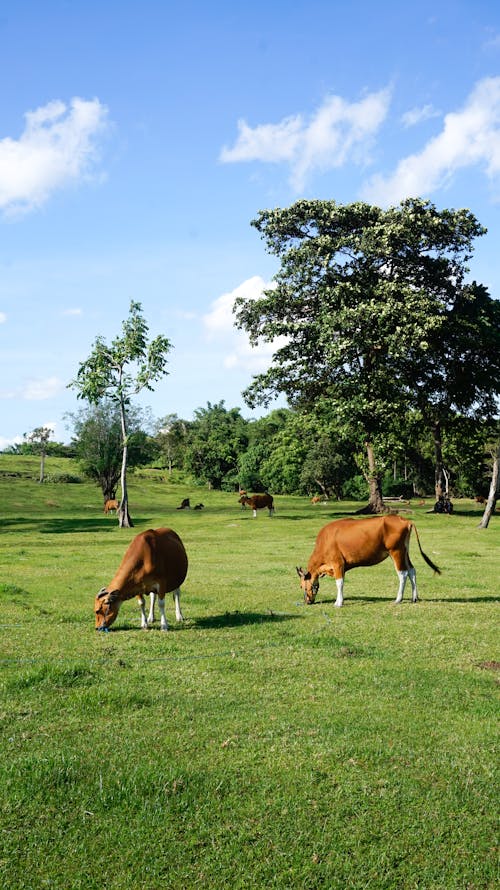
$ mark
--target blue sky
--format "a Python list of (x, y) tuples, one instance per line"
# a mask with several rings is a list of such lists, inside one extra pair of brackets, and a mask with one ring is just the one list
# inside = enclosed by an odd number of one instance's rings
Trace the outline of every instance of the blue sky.
[(221, 400), (250, 417), (240, 393), (269, 360), (269, 348), (252, 350), (232, 324), (234, 295), (258, 296), (277, 268), (250, 222), (260, 209), (288, 205), (301, 197), (392, 204), (409, 195), (421, 195), (441, 207), (469, 207), (489, 233), (477, 241), (470, 275), (500, 298), (500, 7), (496, 0), (338, 3), (333, 0), (222, 2), (139, 0), (0, 0), (0, 428), (0, 448), (40, 425), (52, 425), (56, 440), (70, 440), (64, 414), (82, 407), (68, 386), (99, 334), (109, 341), (119, 333), (132, 299), (141, 303), (152, 335), (165, 334), (173, 344), (166, 378), (140, 400), (157, 418), (173, 413), (190, 420), (196, 409)]

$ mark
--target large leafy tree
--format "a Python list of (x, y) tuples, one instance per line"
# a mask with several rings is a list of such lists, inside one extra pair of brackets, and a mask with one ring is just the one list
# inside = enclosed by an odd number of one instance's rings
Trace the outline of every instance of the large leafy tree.
[(157, 421), (156, 426), (156, 433), (154, 441), (159, 456), (168, 470), (170, 476), (174, 468), (182, 468), (183, 464), (188, 425), (185, 421), (181, 419), (175, 414), (169, 414)]
[(208, 401), (206, 408), (199, 408), (194, 413), (194, 418), (189, 427), (183, 466), (199, 480), (205, 482), (212, 488), (217, 489), (234, 490), (238, 481), (238, 458), (248, 445), (248, 422), (242, 417), (238, 408), (226, 409), (223, 401), (213, 405)]
[[(103, 399), (96, 405), (91, 405), (66, 416), (73, 428), (72, 446), (83, 472), (101, 488), (104, 501), (115, 498), (121, 474), (123, 443), (120, 410), (117, 404), (108, 399)], [(144, 428), (148, 422), (142, 410), (130, 405), (127, 414), (128, 439), (127, 466), (131, 468), (148, 460), (148, 438)]]
[(484, 286), (474, 283), (453, 288), (437, 309), (440, 322), (429, 334), (428, 349), (424, 354), (417, 349), (410, 349), (406, 371), (408, 388), (413, 392), (424, 423), (431, 434), (434, 450), (436, 499), (446, 491), (448, 478), (446, 452), (443, 446), (444, 436), (460, 423), (464, 426), (471, 420), (483, 426), (494, 418), (498, 410), (496, 398), (500, 391), (500, 302), (491, 298)]
[(277, 480), (268, 478), (265, 482), (263, 475), (263, 468), (274, 448), (280, 433), (286, 428), (292, 413), (289, 409), (279, 408), (260, 418), (248, 422), (248, 434), (249, 438), (248, 445), (238, 459), (238, 477), (240, 487), (248, 491), (259, 492), (263, 491), (267, 485), (275, 494), (280, 490), (275, 487)]
[(272, 286), (259, 300), (238, 300), (235, 307), (237, 325), (248, 332), (252, 343), (285, 337), (285, 345), (278, 346), (270, 370), (257, 376), (244, 395), (248, 405), (265, 404), (278, 393), (285, 393), (291, 406), (320, 411), (333, 418), (353, 445), (353, 451), (363, 455), (362, 467), (367, 476), (370, 494), (367, 510), (376, 513), (384, 509), (381, 482), (385, 466), (383, 453), (376, 448), (416, 400), (411, 370), (416, 360), (423, 369), (437, 360), (432, 346), (449, 334), (450, 319), (443, 308), (454, 303), (456, 293), (462, 289), (473, 239), (485, 231), (467, 209), (438, 211), (429, 201), (410, 199), (386, 210), (360, 202), (340, 206), (334, 201), (300, 200), (289, 208), (261, 211), (253, 224), (265, 239), (268, 250), (279, 258), (280, 266)]
[(144, 389), (153, 390), (153, 383), (168, 373), (166, 369), (167, 357), (172, 343), (165, 337), (160, 335), (148, 342), (148, 326), (143, 316), (141, 303), (131, 301), (129, 315), (122, 324), (122, 335), (117, 337), (108, 345), (102, 337), (97, 337), (88, 360), (80, 364), (76, 379), (69, 384), (77, 390), (77, 396), (95, 406), (106, 396), (119, 407), (122, 439), (121, 492), (119, 519), (120, 527), (132, 527), (133, 523), (129, 514), (126, 476), (129, 442), (127, 420), (127, 412), (132, 396)]

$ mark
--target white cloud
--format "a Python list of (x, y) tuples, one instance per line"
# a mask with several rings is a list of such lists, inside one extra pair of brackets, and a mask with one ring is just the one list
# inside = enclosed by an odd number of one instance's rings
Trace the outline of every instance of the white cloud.
[(83, 312), (81, 308), (68, 308), (62, 312), (63, 317), (64, 316), (75, 317), (82, 316)]
[(88, 100), (73, 98), (68, 106), (61, 101), (55, 100), (42, 107), (25, 114), (25, 129), (18, 140), (7, 137), (0, 140), (0, 207), (7, 213), (25, 212), (40, 206), (47, 201), (54, 190), (88, 175), (96, 158), (97, 138), (106, 123), (107, 109), (98, 99)]
[(369, 163), (369, 152), (373, 138), (387, 114), (390, 100), (390, 89), (385, 89), (367, 95), (358, 102), (350, 103), (338, 96), (328, 96), (316, 112), (307, 120), (301, 115), (287, 117), (276, 124), (263, 124), (252, 128), (243, 119), (238, 122), (238, 137), (233, 148), (224, 147), (220, 154), (220, 160), (225, 163), (247, 161), (259, 161), (267, 163), (288, 163), (291, 171), (290, 181), (296, 191), (301, 191), (308, 176), (318, 170), (322, 172), (342, 166), (348, 162), (363, 164)]
[(54, 376), (43, 379), (33, 379), (28, 381), (22, 393), (22, 398), (29, 401), (31, 400), (36, 401), (44, 400), (52, 398), (64, 390), (64, 383), (58, 378)]
[(203, 322), (209, 338), (217, 338), (222, 341), (226, 341), (227, 351), (223, 358), (223, 366), (228, 369), (240, 368), (253, 373), (258, 373), (267, 369), (271, 362), (274, 352), (287, 341), (284, 337), (278, 338), (271, 343), (263, 343), (253, 347), (249, 342), (247, 335), (235, 327), (235, 321), (233, 310), (235, 300), (239, 297), (246, 299), (258, 299), (264, 291), (273, 287), (271, 283), (267, 283), (259, 276), (252, 276), (232, 291), (224, 294), (213, 302), (211, 311), (203, 317)]
[(0, 313), (0, 324), (1, 324), (5, 323), (7, 319), (7, 315), (5, 313), (1, 312)]
[(55, 376), (43, 379), (32, 379), (28, 381), (18, 396), (26, 401), (37, 401), (46, 400), (54, 397), (60, 393), (65, 389), (64, 383)]
[(246, 280), (232, 291), (224, 294), (218, 298), (213, 302), (211, 311), (203, 317), (203, 322), (209, 336), (232, 334), (236, 332), (234, 325), (235, 321), (233, 313), (233, 308), (235, 300), (239, 297), (246, 299), (258, 299), (262, 294), (265, 289), (269, 287), (260, 276), (255, 276)]
[(9, 447), (13, 445), (21, 444), (24, 440), (22, 436), (18, 435), (13, 437), (9, 438), (8, 437), (0, 436), (0, 451), (2, 451)]
[(375, 176), (364, 186), (363, 193), (365, 199), (381, 204), (395, 203), (407, 197), (425, 196), (445, 186), (459, 170), (468, 167), (481, 166), (492, 180), (500, 176), (500, 76), (479, 81), (461, 109), (446, 115), (441, 133), (429, 141), (420, 153), (411, 155), (401, 160), (393, 174), (387, 177)]
[(426, 104), (428, 105), (411, 109), (402, 115), (401, 121), (405, 127), (411, 127), (419, 124), (427, 120), (439, 117), (441, 116), (441, 112), (433, 107), (431, 104)]

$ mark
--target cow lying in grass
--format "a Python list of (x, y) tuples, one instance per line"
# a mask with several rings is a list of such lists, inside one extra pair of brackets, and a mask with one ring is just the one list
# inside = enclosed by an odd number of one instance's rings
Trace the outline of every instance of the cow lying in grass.
[(297, 567), (306, 604), (313, 604), (319, 588), (319, 578), (325, 575), (335, 577), (337, 589), (336, 607), (343, 606), (343, 589), (345, 572), (357, 567), (376, 565), (391, 556), (399, 577), (399, 587), (396, 599), (396, 604), (402, 601), (408, 576), (412, 586), (412, 601), (417, 603), (418, 597), (416, 581), (416, 573), (409, 556), (409, 545), (411, 532), (414, 528), (421, 554), (426, 563), (440, 575), (440, 569), (426, 556), (421, 547), (417, 530), (413, 522), (394, 515), (387, 515), (373, 518), (357, 519), (350, 518), (333, 521), (322, 528), (317, 537), (315, 547), (309, 561), (306, 573), (301, 567)]
[(273, 497), (267, 493), (265, 494), (259, 494), (248, 497), (249, 496), (243, 495), (240, 497), (238, 502), (243, 506), (247, 505), (251, 507), (253, 511), (253, 517), (257, 518), (257, 510), (268, 507), (270, 517), (274, 513)]
[[(106, 631), (116, 619), (121, 603), (136, 596), (138, 598), (141, 612), (141, 627), (146, 630), (154, 621), (154, 610), (156, 594), (158, 596), (161, 630), (167, 630), (168, 626), (165, 614), (165, 594), (172, 591), (175, 604), (176, 621), (182, 621), (183, 617), (180, 607), (180, 587), (187, 575), (188, 561), (182, 541), (175, 531), (169, 528), (151, 529), (138, 534), (130, 544), (115, 575), (108, 585), (100, 590), (95, 599), (95, 630)], [(144, 596), (150, 594), (150, 611), (147, 619), (145, 611)]]

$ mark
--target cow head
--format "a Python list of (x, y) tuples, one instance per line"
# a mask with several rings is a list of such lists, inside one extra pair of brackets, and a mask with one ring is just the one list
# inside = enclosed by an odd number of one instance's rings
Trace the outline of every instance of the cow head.
[(300, 567), (296, 567), (297, 573), (299, 576), (302, 590), (304, 594), (304, 600), (306, 604), (313, 604), (319, 589), (319, 582), (317, 578), (313, 582), (312, 579), (311, 573), (307, 571), (306, 572)]
[(97, 595), (95, 599), (95, 628), (99, 631), (106, 631), (115, 620), (118, 614), (120, 603), (118, 596), (118, 592), (108, 592), (106, 588), (102, 588)]

